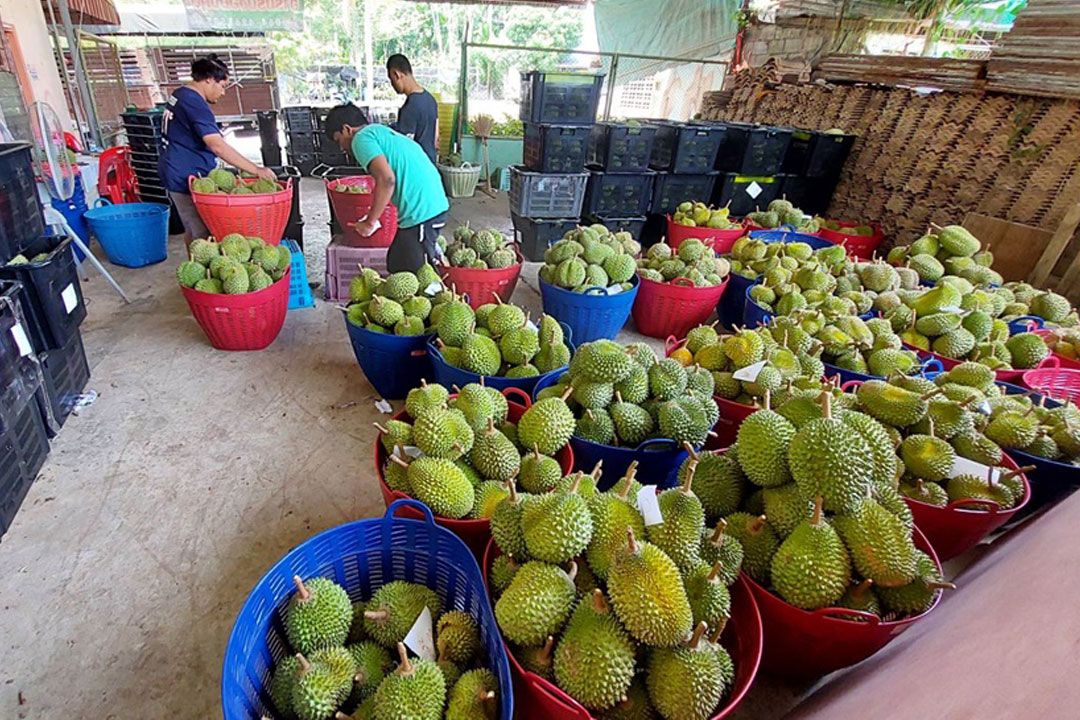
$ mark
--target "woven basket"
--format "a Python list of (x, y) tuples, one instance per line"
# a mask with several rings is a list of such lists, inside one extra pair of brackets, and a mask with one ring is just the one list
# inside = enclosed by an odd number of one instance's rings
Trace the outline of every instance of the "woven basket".
[(449, 197), (454, 198), (472, 197), (480, 178), (481, 168), (466, 162), (460, 167), (455, 167), (439, 164), (437, 166), (443, 181), (444, 187)]

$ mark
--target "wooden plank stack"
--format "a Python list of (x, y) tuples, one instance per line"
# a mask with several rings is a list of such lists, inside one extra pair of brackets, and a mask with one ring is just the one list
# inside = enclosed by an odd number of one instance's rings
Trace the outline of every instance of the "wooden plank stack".
[(814, 79), (822, 79), (832, 82), (856, 83), (860, 82), (911, 87), (931, 87), (962, 92), (974, 92), (982, 89), (986, 63), (982, 61), (910, 56), (834, 54), (826, 57), (820, 62), (813, 75)]
[(1004, 35), (993, 52), (987, 70), (987, 88), (992, 91), (1018, 93), (1038, 96), (1080, 98), (1080, 4), (1072, 0), (1029, 0), (1025, 9), (1020, 12), (1011, 31)]

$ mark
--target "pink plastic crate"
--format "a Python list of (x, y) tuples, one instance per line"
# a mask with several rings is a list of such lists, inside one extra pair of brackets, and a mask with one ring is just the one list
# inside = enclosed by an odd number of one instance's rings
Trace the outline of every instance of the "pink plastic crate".
[(340, 236), (336, 236), (327, 247), (325, 279), (325, 296), (327, 300), (338, 301), (347, 301), (349, 285), (352, 279), (359, 274), (359, 266), (374, 268), (382, 275), (387, 275), (387, 247), (352, 247), (340, 244)]

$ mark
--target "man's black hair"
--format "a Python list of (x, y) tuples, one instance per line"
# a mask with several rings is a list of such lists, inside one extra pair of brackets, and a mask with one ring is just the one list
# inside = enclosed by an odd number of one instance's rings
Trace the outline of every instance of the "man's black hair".
[(216, 54), (211, 54), (207, 56), (193, 61), (191, 67), (191, 75), (194, 81), (200, 81), (208, 79), (212, 79), (218, 82), (224, 81), (229, 75), (229, 71), (224, 62), (220, 60)]
[(411, 64), (407, 57), (401, 54), (392, 54), (387, 60), (386, 66), (388, 71), (395, 70), (409, 75), (413, 75), (413, 72)]
[(324, 131), (327, 139), (334, 140), (334, 134), (343, 130), (346, 125), (354, 127), (361, 127), (368, 124), (368, 117), (364, 110), (352, 103), (332, 107), (328, 112), (324, 124)]

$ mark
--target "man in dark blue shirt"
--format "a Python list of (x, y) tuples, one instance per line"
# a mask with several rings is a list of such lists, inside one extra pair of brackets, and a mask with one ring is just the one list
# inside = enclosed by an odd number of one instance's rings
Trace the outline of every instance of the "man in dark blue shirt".
[(410, 62), (404, 55), (394, 54), (387, 59), (387, 71), (392, 86), (397, 93), (405, 95), (406, 99), (398, 114), (398, 121), (391, 126), (395, 131), (410, 137), (420, 145), (433, 163), (436, 161), (437, 127), (438, 111), (436, 99), (415, 80)]
[(205, 175), (216, 167), (218, 158), (239, 169), (270, 180), (276, 180), (276, 174), (269, 169), (255, 165), (228, 144), (222, 136), (210, 105), (217, 102), (227, 92), (229, 72), (225, 64), (214, 55), (193, 61), (191, 69), (192, 81), (174, 91), (169, 99), (163, 123), (164, 149), (159, 160), (159, 173), (184, 226), (188, 242), (197, 237), (206, 237), (209, 233), (190, 197), (188, 179), (192, 175)]

